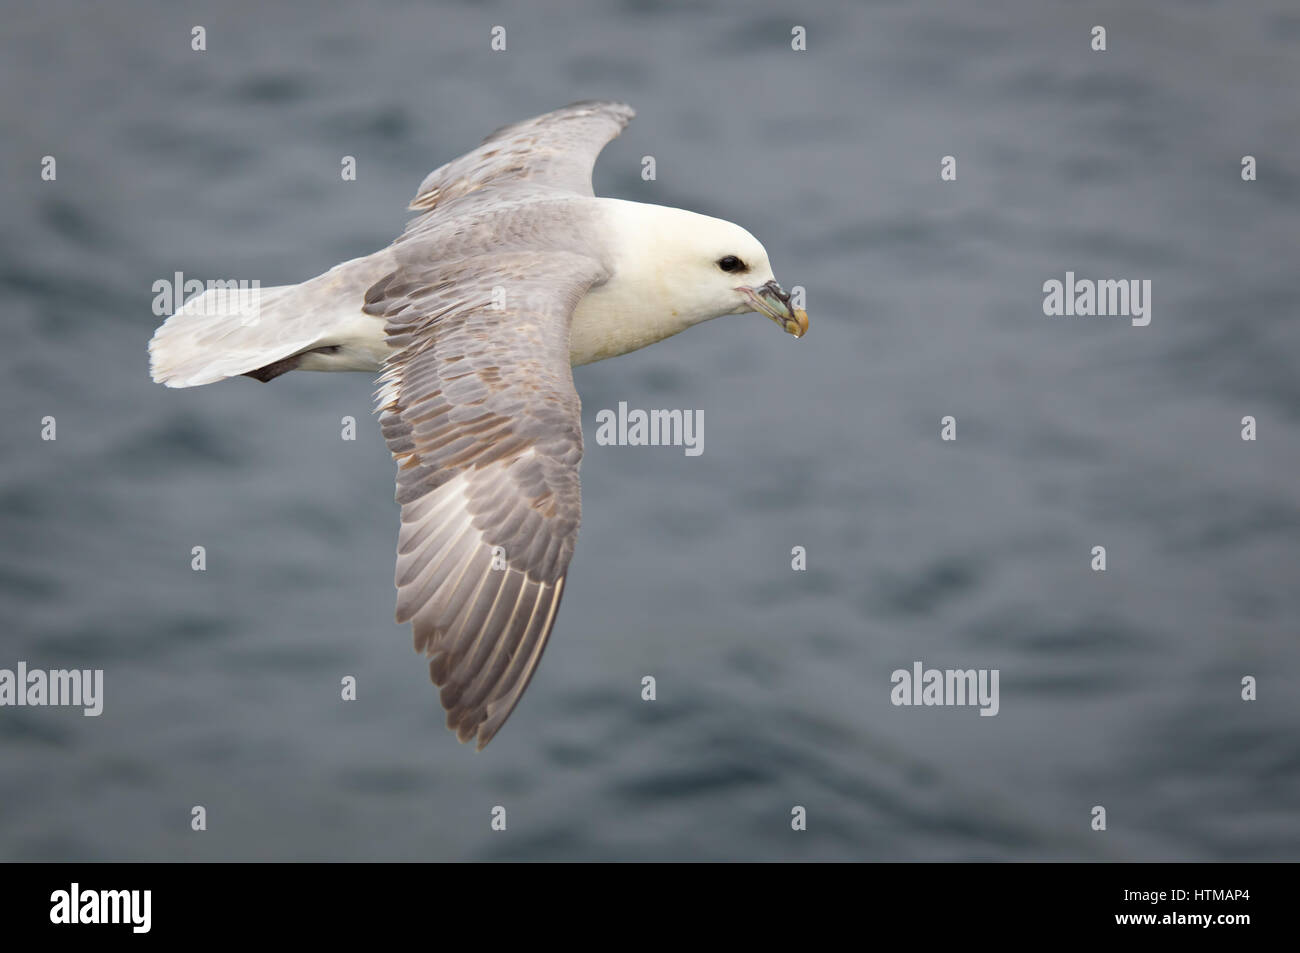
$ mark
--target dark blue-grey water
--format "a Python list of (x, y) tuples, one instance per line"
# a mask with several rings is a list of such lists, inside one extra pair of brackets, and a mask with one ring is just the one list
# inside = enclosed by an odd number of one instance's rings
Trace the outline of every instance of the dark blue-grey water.
[[(1142, 3), (706, 3), (542, 4), (74, 3), (6, 4), (0, 54), (3, 329), (0, 357), (0, 667), (103, 668), (105, 710), (0, 707), (0, 859), (449, 859), (1300, 860), (1300, 485), (1300, 325), (1297, 321), (1300, 12), (1290, 0)], [(806, 287), (812, 332), (797, 343), (756, 315), (715, 320), (651, 349), (576, 372), (585, 407), (584, 524), (555, 635), (520, 709), (483, 754), (454, 743), (406, 628), (393, 624), (394, 468), (373, 420), (367, 376), (302, 374), (171, 392), (148, 380), (152, 284), (174, 274), (294, 283), (390, 242), (420, 179), (498, 126), (583, 98), (626, 98), (640, 115), (596, 166), (597, 194), (695, 209), (739, 222), (765, 242), (782, 283)], [(914, 663), (1000, 670), (1000, 711), (892, 706), (890, 674)], [(1152, 322), (1044, 316), (1042, 284), (1065, 275), (1152, 280)], [(618, 405), (702, 409), (706, 451), (596, 446), (593, 414)], [(1093, 24), (1107, 26), (1108, 51), (1088, 49)], [(342, 676), (357, 676), (359, 699), (340, 701)], [(208, 831), (190, 830), (191, 806), (207, 807)], [(492, 26), (507, 27), (507, 51), (489, 51)], [(791, 831), (791, 806), (807, 807), (808, 831)], [(957, 157), (957, 181), (940, 182), (942, 156)], [(807, 27), (807, 52), (789, 49), (794, 24)], [(489, 830), (493, 806), (508, 808), (508, 830)], [(207, 52), (189, 49), (193, 25), (206, 26)], [(359, 439), (339, 439), (344, 415), (358, 418)], [(793, 546), (807, 547), (808, 571), (791, 571)], [(1242, 156), (1256, 156), (1258, 181), (1241, 180)], [(943, 416), (957, 418), (957, 441), (939, 440)], [(358, 180), (341, 180), (342, 156), (357, 157)], [(1107, 571), (1090, 570), (1093, 546), (1107, 547)], [(642, 676), (656, 676), (658, 700), (641, 700)], [(191, 571), (193, 546), (206, 547), (207, 572)], [(1243, 677), (1258, 679), (1258, 701), (1242, 701)], [(41, 181), (44, 155), (57, 158), (57, 180)]]

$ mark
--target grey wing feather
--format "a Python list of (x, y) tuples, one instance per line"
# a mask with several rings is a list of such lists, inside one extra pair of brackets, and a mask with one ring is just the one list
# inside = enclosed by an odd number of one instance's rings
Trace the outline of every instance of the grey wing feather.
[(525, 181), (584, 196), (592, 196), (591, 172), (602, 147), (620, 133), (636, 113), (629, 105), (612, 102), (590, 101), (575, 103), (544, 115), (505, 126), (488, 136), (478, 148), (428, 174), (409, 207), (413, 210), (427, 211), (486, 186)]
[(412, 622), (415, 647), (430, 658), (430, 679), (438, 686), (448, 725), (463, 742), (476, 735), (480, 749), (490, 741), (514, 708), (532, 676), (555, 620), (580, 521), (579, 464), (582, 452), (580, 406), (569, 364), (569, 325), (574, 306), (605, 271), (596, 258), (577, 249), (542, 247), (540, 236), (552, 233), (537, 221), (555, 219), (556, 209), (542, 203), (501, 213), (498, 227), (465, 228), (454, 218), (430, 238), (450, 258), (436, 264), (413, 248), (402, 256), (404, 264), (368, 291), (365, 311), (385, 318), (389, 343), (395, 348), (380, 376), (378, 398), (383, 434), (398, 466), (396, 499), (402, 506), (396, 573), (398, 622)]

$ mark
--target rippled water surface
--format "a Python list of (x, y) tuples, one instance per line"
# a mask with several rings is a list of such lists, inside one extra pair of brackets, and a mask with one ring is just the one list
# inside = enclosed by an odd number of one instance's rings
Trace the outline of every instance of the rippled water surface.
[[(0, 666), (104, 668), (105, 711), (0, 708), (0, 857), (7, 859), (1038, 859), (1135, 860), (1300, 859), (1300, 585), (1300, 342), (1296, 290), (1300, 12), (1288, 1), (1075, 4), (995, 3), (495, 4), (491, 5), (182, 3), (12, 5), (0, 43), (3, 346), (0, 350)], [(294, 283), (391, 241), (420, 179), (500, 124), (592, 97), (628, 99), (640, 116), (597, 165), (598, 193), (695, 209), (742, 223), (765, 242), (782, 282), (807, 288), (812, 333), (797, 343), (755, 315), (716, 320), (648, 350), (576, 372), (585, 408), (584, 525), (555, 636), (522, 705), (485, 753), (454, 743), (406, 630), (393, 624), (394, 468), (377, 429), (366, 375), (307, 375), (170, 392), (148, 381), (152, 283), (174, 274)], [(1000, 713), (890, 705), (890, 673), (914, 663), (1000, 670)], [(1152, 322), (1043, 316), (1042, 283), (1065, 274), (1152, 280)], [(702, 410), (706, 452), (596, 446), (594, 413), (617, 404)], [(1088, 50), (1092, 24), (1107, 25), (1109, 51)], [(488, 830), (493, 805), (508, 807), (508, 832)], [(941, 156), (957, 157), (957, 182), (939, 182)], [(340, 702), (339, 679), (357, 676), (358, 701)], [(807, 26), (808, 51), (789, 50), (794, 23)], [(208, 832), (189, 830), (194, 804), (208, 808)], [(790, 831), (791, 806), (807, 807), (808, 831)], [(1107, 572), (1089, 570), (1092, 546), (1107, 546)], [(207, 27), (207, 52), (189, 50), (193, 24)], [(1259, 181), (1240, 180), (1244, 154), (1257, 156)], [(1089, 830), (1092, 806), (1107, 807), (1108, 831)], [(942, 416), (957, 418), (957, 442), (939, 441)], [(57, 157), (57, 181), (40, 181), (41, 156)], [(339, 440), (342, 416), (358, 418), (358, 440)], [(1240, 700), (1243, 676), (1259, 678), (1258, 701)], [(207, 547), (207, 572), (190, 571), (192, 546)], [(487, 47), (495, 24), (507, 27), (506, 53)], [(791, 547), (807, 547), (808, 571), (791, 571)], [(343, 155), (357, 157), (358, 181), (341, 181)], [(1258, 441), (1239, 439), (1244, 415), (1258, 419)], [(640, 700), (642, 676), (656, 676), (657, 701)], [(57, 418), (57, 441), (38, 439), (44, 416)]]

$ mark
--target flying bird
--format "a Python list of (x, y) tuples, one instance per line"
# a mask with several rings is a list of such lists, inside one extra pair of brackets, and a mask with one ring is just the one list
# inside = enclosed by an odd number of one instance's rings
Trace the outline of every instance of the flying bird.
[(593, 196), (591, 174), (597, 155), (635, 116), (625, 103), (582, 102), (499, 129), (472, 151), (430, 173), (409, 206), (418, 213), (389, 248), (338, 265), (301, 284), (259, 289), (254, 302), (215, 287), (192, 298), (155, 331), (149, 345), (152, 379), (171, 387), (198, 386), (241, 375), (265, 382), (293, 370), (378, 372), (377, 406), (384, 437), (397, 465), (396, 499), (401, 511), (396, 563), (397, 623), (411, 622), (416, 650), (425, 654), (450, 728), (462, 742), (476, 737), (480, 751), (503, 726), (530, 681), (554, 625), (580, 523), (579, 465), (583, 450), (580, 405), (570, 368), (631, 352), (718, 316), (758, 311), (798, 338), (808, 329), (808, 319), (775, 280), (764, 246), (737, 224), (674, 208)]

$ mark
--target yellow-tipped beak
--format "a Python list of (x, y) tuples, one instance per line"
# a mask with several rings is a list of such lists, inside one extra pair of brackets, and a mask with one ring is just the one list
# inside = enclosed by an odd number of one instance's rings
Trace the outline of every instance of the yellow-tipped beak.
[(783, 328), (789, 333), (793, 334), (796, 338), (801, 337), (808, 331), (809, 323), (807, 312), (802, 309), (794, 309), (793, 313), (795, 319), (794, 326), (790, 326), (783, 323)]
[(756, 311), (769, 317), (781, 326), (783, 330), (797, 338), (802, 336), (808, 331), (809, 323), (806, 310), (792, 308), (790, 296), (773, 280), (757, 287), (745, 287), (738, 289), (745, 294)]

